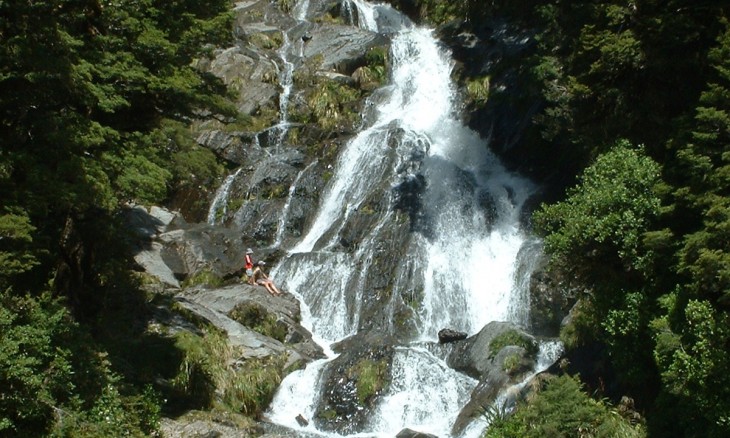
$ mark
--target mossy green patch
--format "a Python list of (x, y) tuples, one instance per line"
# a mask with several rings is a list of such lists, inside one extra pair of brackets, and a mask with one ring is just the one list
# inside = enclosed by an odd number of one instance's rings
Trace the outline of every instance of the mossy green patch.
[(489, 357), (493, 359), (501, 349), (507, 346), (518, 346), (524, 348), (529, 354), (533, 354), (537, 353), (538, 347), (537, 343), (524, 335), (515, 330), (508, 330), (494, 337), (489, 344)]
[(256, 303), (241, 303), (236, 306), (230, 311), (228, 316), (245, 326), (257, 332), (282, 342), (284, 342), (287, 334), (287, 330), (285, 325), (279, 322), (276, 315), (268, 311), (262, 306)]
[(356, 380), (356, 389), (359, 402), (364, 405), (369, 401), (386, 386), (386, 376), (388, 369), (388, 362), (384, 359), (377, 361), (370, 359), (362, 359), (347, 371), (348, 378)]
[(221, 286), (223, 282), (222, 278), (208, 269), (205, 269), (198, 272), (184, 280), (182, 285), (184, 289), (185, 288), (195, 286), (217, 287)]

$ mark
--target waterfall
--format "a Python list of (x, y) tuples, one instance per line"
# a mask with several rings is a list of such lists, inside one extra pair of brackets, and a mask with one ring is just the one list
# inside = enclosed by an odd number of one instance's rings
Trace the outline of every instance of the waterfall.
[(242, 169), (240, 167), (235, 173), (228, 175), (221, 186), (217, 190), (208, 212), (207, 219), (207, 223), (210, 225), (215, 225), (218, 215), (224, 216), (227, 212), (227, 206), (228, 198), (231, 186), (238, 176)]
[[(384, 312), (393, 312), (395, 298), (420, 293), (414, 301), (414, 323), (419, 333), (395, 346), (389, 385), (379, 399), (374, 416), (361, 436), (393, 437), (405, 427), (443, 437), (450, 436), (452, 425), (478, 382), (455, 371), (427, 347), (437, 341), (437, 331), (447, 327), (474, 334), (491, 321), (505, 321), (527, 327), (527, 281), (538, 246), (522, 229), (519, 221), (523, 205), (535, 190), (531, 182), (506, 170), (484, 140), (456, 118), (457, 93), (451, 81), (452, 61), (449, 52), (438, 43), (431, 30), (414, 26), (387, 5), (375, 5), (359, 0), (350, 0), (346, 3), (356, 8), (359, 26), (392, 35), (390, 84), (377, 91), (371, 103), (375, 109), (366, 126), (344, 146), (308, 231), (272, 271), (272, 277), (302, 303), (303, 323), (325, 348), (356, 333), (367, 323), (361, 314), (364, 299), (375, 294), (367, 279), (377, 253), (396, 250), (387, 246), (389, 225), (397, 220), (398, 190), (404, 187), (418, 187), (418, 210), (410, 218), (412, 227), (403, 259), (399, 261)], [(271, 421), (294, 429), (330, 436), (339, 436), (316, 430), (313, 422), (303, 428), (294, 419), (299, 414), (314, 416), (323, 373), (336, 356), (330, 352), (330, 356), (286, 377), (266, 415)], [(373, 218), (368, 229), (355, 248), (343, 251), (342, 240), (350, 220), (364, 211)], [(391, 313), (377, 318), (385, 321), (382, 330), (396, 331)], [(467, 430), (467, 436), (478, 436), (484, 425), (477, 424)], [(386, 207), (382, 211), (371, 208), (373, 198)]]
[(293, 196), (294, 196), (297, 186), (302, 176), (312, 167), (318, 162), (314, 160), (297, 174), (297, 175), (289, 188), (287, 198), (279, 218), (279, 221), (277, 225), (277, 230), (273, 245), (274, 248), (278, 248), (281, 244), (281, 243), (285, 229), (286, 222), (288, 218), (290, 208)]

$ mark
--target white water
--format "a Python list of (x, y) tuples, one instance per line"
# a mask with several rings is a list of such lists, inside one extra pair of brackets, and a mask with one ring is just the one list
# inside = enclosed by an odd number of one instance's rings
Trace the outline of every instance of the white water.
[(277, 226), (277, 230), (272, 247), (278, 248), (281, 244), (293, 196), (294, 196), (298, 184), (302, 176), (313, 166), (318, 162), (314, 160), (297, 174), (297, 175), (289, 188), (287, 198), (279, 218)]
[(227, 212), (227, 206), (228, 198), (231, 186), (241, 171), (240, 167), (235, 173), (228, 175), (221, 186), (217, 190), (208, 212), (207, 219), (207, 223), (210, 225), (215, 225), (217, 216), (223, 217)]
[[(272, 272), (273, 278), (302, 302), (303, 323), (325, 347), (356, 333), (362, 325), (360, 312), (366, 286), (367, 272), (377, 251), (382, 251), (382, 230), (396, 217), (391, 208), (382, 213), (355, 250), (344, 253), (338, 245), (347, 220), (375, 196), (392, 206), (392, 191), (383, 189), (383, 182), (392, 187), (418, 174), (425, 178), (427, 187), (421, 198), (426, 220), (422, 232), (412, 232), (406, 257), (397, 268), (391, 296), (407, 296), (416, 283), (423, 286), (422, 299), (415, 315), (419, 336), (397, 347), (391, 371), (391, 382), (368, 429), (357, 435), (391, 437), (406, 427), (444, 437), (451, 436), (451, 427), (477, 382), (450, 368), (423, 345), (436, 340), (438, 330), (447, 327), (474, 334), (490, 321), (509, 321), (521, 326), (527, 325), (525, 282), (525, 263), (520, 260), (520, 252), (529, 241), (519, 226), (520, 210), (534, 189), (530, 182), (505, 170), (482, 139), (454, 117), (455, 89), (450, 79), (452, 64), (449, 53), (441, 48), (430, 30), (410, 26), (406, 20), (400, 20), (405, 26), (394, 34), (390, 57), (392, 68), (390, 85), (379, 91), (374, 120), (344, 147), (309, 231)], [(272, 421), (294, 429), (334, 436), (316, 431), (312, 423), (304, 429), (294, 419), (299, 414), (311, 419), (315, 412), (322, 372), (335, 357), (330, 356), (286, 377), (275, 397), (267, 417)], [(396, 21), (390, 7), (354, 0), (360, 25), (376, 32), (384, 20), (390, 32)], [(486, 426), (476, 421), (462, 436), (477, 437)], [(389, 140), (400, 127), (397, 147)], [(393, 330), (391, 313), (390, 325), (383, 328)]]

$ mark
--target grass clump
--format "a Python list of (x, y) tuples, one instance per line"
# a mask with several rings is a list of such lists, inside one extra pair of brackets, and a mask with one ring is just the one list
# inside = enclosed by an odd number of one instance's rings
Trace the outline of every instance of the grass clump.
[(324, 80), (319, 83), (319, 85), (307, 99), (307, 103), (316, 123), (326, 130), (330, 130), (342, 125), (353, 125), (360, 117), (357, 105), (361, 97), (358, 91), (346, 85), (342, 85), (330, 80)]
[(206, 269), (196, 273), (185, 280), (182, 285), (184, 288), (196, 286), (203, 286), (215, 288), (216, 287), (220, 287), (223, 283), (223, 279), (219, 276), (208, 269)]
[(263, 306), (255, 303), (241, 303), (234, 307), (229, 313), (229, 317), (235, 320), (241, 324), (265, 336), (284, 342), (287, 334), (287, 330), (284, 324), (280, 323), (276, 315), (267, 311)]
[(267, 407), (283, 377), (284, 357), (280, 356), (254, 359), (240, 360), (242, 353), (241, 348), (230, 345), (224, 335), (218, 331), (209, 329), (205, 331), (204, 337), (188, 332), (182, 332), (177, 335), (177, 346), (184, 354), (177, 374), (172, 381), (173, 386), (182, 394), (187, 408), (207, 409), (214, 408), (220, 411), (238, 413), (257, 418)]
[(386, 360), (375, 361), (370, 359), (365, 359), (360, 361), (348, 370), (348, 377), (356, 380), (356, 391), (359, 402), (364, 405), (374, 396), (382, 390), (386, 384), (386, 375), (388, 366)]
[(519, 404), (511, 417), (497, 415), (492, 418), (492, 423), (484, 438), (541, 438), (547, 436), (582, 437), (612, 437), (639, 438), (647, 436), (642, 423), (633, 424), (630, 420), (621, 416), (617, 410), (602, 400), (595, 400), (583, 391), (580, 381), (574, 377), (566, 375), (547, 380), (543, 387), (530, 401)]
[(487, 101), (489, 96), (490, 82), (490, 76), (484, 76), (482, 77), (478, 77), (468, 80), (466, 84), (466, 89), (469, 99), (477, 106), (483, 106)]
[(489, 358), (493, 359), (499, 352), (503, 348), (510, 345), (521, 347), (525, 349), (530, 355), (537, 353), (538, 347), (537, 343), (524, 335), (515, 330), (508, 330), (494, 337), (489, 344)]

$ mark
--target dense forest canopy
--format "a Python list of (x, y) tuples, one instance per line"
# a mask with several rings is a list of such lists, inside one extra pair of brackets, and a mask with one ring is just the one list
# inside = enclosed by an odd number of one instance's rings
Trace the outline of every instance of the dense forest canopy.
[[(119, 361), (106, 359), (109, 347), (100, 346), (90, 333), (102, 334), (110, 316), (101, 309), (115, 307), (114, 301), (135, 302), (133, 285), (124, 279), (125, 253), (121, 249), (115, 216), (123, 202), (163, 202), (174, 187), (213, 181), (220, 170), (214, 156), (193, 143), (186, 127), (195, 111), (206, 110), (222, 116), (232, 116), (222, 83), (194, 68), (194, 62), (214, 46), (230, 39), (231, 17), (227, 0), (185, 1), (12, 0), (0, 2), (0, 235), (0, 329), (3, 333), (0, 349), (0, 435), (39, 436), (52, 430), (55, 415), (70, 418), (65, 427), (94, 436), (144, 435), (155, 431), (159, 403), (149, 387), (131, 385), (124, 377)], [(104, 421), (112, 411), (114, 422)]]
[[(562, 334), (568, 350), (599, 344), (603, 353), (595, 360), (616, 375), (606, 396), (626, 395), (635, 399), (650, 436), (730, 436), (730, 52), (730, 6), (724, 1), (660, 0), (568, 1), (476, 1), (397, 0), (390, 3), (434, 25), (455, 21), (477, 33), (495, 19), (534, 30), (534, 45), (521, 70), (522, 98), (541, 103), (518, 148), (539, 179), (556, 172), (572, 175), (561, 201), (538, 208), (533, 223), (544, 238), (553, 271), (586, 290)], [(195, 68), (195, 62), (231, 37), (230, 1), (194, 1), (0, 0), (0, 332), (0, 435), (68, 434), (78, 436), (151, 435), (156, 429), (162, 404), (153, 387), (152, 371), (130, 357), (146, 345), (125, 318), (131, 308), (143, 312), (144, 299), (131, 276), (116, 217), (124, 202), (162, 203), (183, 186), (211, 184), (221, 172), (221, 163), (190, 139), (188, 125), (202, 112), (224, 120), (235, 116), (221, 82)], [(596, 435), (612, 436), (604, 406), (595, 405), (576, 421), (570, 404), (586, 405), (577, 381), (565, 379), (547, 385), (543, 398), (514, 417), (496, 422), (489, 436), (532, 436), (556, 432), (554, 424), (574, 424)], [(111, 334), (110, 320), (130, 331)], [(71, 419), (58, 430), (58, 412)]]

